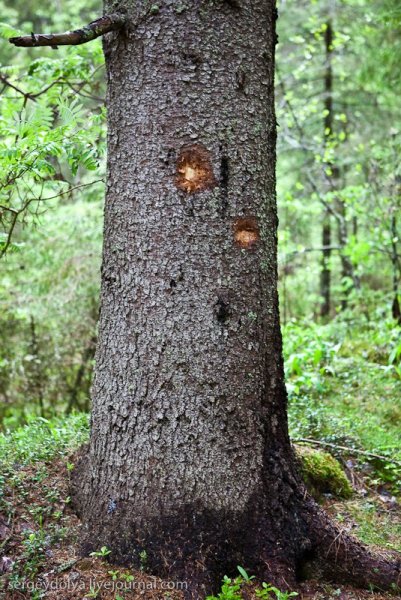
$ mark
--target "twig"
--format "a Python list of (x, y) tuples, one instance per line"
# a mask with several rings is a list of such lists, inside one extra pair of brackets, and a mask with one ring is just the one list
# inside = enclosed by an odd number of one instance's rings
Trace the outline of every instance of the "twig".
[(45, 202), (62, 196), (71, 193), (71, 192), (81, 188), (90, 186), (100, 182), (104, 182), (103, 178), (99, 178), (88, 183), (78, 185), (70, 187), (66, 190), (62, 192), (57, 193), (56, 195), (47, 197), (46, 198), (32, 199), (38, 201)]
[(342, 247), (341, 247), (337, 245), (331, 245), (329, 246), (325, 246), (314, 248), (313, 247), (309, 248), (303, 248), (299, 250), (295, 250), (290, 252), (286, 254), (286, 256), (302, 254), (312, 252), (322, 252), (328, 250), (342, 250)]
[(103, 181), (103, 179), (98, 179), (91, 182), (70, 187), (66, 190), (45, 198), (31, 198), (25, 201), (24, 205), (18, 210), (6, 207), (4, 209), (12, 213), (11, 224), (8, 231), (6, 240), (3, 246), (0, 251), (0, 260), (5, 255), (11, 243), (12, 238), (16, 224), (20, 214), (24, 213), (31, 203), (36, 202), (45, 202), (65, 195), (70, 193), (75, 190), (85, 187), (90, 186)]
[(10, 38), (9, 42), (19, 47), (28, 47), (49, 46), (56, 48), (60, 45), (79, 45), (88, 42), (109, 32), (119, 30), (124, 26), (126, 19), (122, 14), (115, 13), (115, 14), (106, 15), (98, 19), (79, 29), (56, 34), (36, 34), (32, 32), (31, 35)]
[(4, 244), (0, 252), (0, 258), (2, 258), (5, 254), (9, 247), (11, 243), (12, 236), (17, 222), (18, 217), (20, 213), (18, 212), (14, 213), (11, 222), (7, 236), (6, 242)]
[(347, 451), (351, 454), (358, 454), (369, 457), (389, 462), (396, 465), (401, 466), (401, 461), (394, 460), (389, 457), (381, 455), (366, 451), (356, 449), (345, 446), (335, 444), (318, 440), (307, 438), (299, 438), (297, 439), (292, 439), (293, 443), (302, 442), (329, 447), (335, 449)]
[(0, 81), (5, 84), (4, 85), (9, 87), (25, 97), (27, 97), (31, 98), (31, 96), (30, 94), (25, 92), (13, 84), (4, 76), (0, 73)]

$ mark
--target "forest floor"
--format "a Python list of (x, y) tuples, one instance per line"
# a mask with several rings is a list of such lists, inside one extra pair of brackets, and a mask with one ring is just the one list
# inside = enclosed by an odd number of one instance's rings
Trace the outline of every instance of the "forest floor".
[[(400, 415), (401, 379), (378, 349), (381, 341), (376, 339), (373, 352), (371, 332), (366, 332), (366, 344), (348, 334), (344, 344), (337, 325), (336, 336), (322, 328), (314, 331), (291, 327), (290, 336), (287, 331), (286, 363), (290, 405), (290, 426), (293, 439), (311, 439), (324, 444), (340, 461), (353, 489), (352, 497), (341, 498), (326, 489), (320, 490), (319, 500), (343, 528), (366, 543), (388, 551), (401, 551), (401, 510), (399, 488), (401, 472)], [(70, 474), (73, 469), (73, 452), (88, 438), (88, 415), (75, 414), (68, 417), (36, 419), (12, 432), (0, 435), (0, 600), (72, 599), (95, 598), (106, 600), (124, 600), (144, 598), (151, 600), (177, 600), (184, 597), (177, 584), (159, 580), (146, 573), (146, 552), (142, 557), (142, 570), (132, 571), (115, 566), (107, 548), (99, 549), (96, 556), (80, 557), (81, 524), (71, 509), (68, 494)], [(400, 597), (371, 590), (361, 591), (348, 586), (326, 584), (310, 580), (300, 584), (296, 590), (301, 600), (382, 600)], [(220, 595), (218, 600), (257, 600), (256, 590), (263, 582), (243, 582), (238, 596)], [(285, 600), (285, 595), (279, 596), (272, 592), (266, 599)], [(228, 574), (235, 578), (239, 573)]]

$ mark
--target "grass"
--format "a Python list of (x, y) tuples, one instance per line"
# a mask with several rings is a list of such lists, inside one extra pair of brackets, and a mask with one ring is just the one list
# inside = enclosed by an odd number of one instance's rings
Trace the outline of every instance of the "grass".
[(79, 413), (64, 417), (56, 417), (51, 420), (40, 418), (36, 418), (26, 425), (17, 428), (11, 433), (0, 433), (0, 467), (2, 471), (16, 464), (20, 467), (39, 462), (45, 462), (67, 454), (81, 445), (87, 440), (89, 428), (88, 415)]
[(361, 499), (361, 498), (343, 503), (334, 504), (332, 508), (334, 516), (341, 522), (351, 523), (355, 525), (354, 532), (363, 543), (374, 545), (401, 552), (401, 519), (398, 506), (392, 503), (387, 504), (380, 500), (380, 496)]

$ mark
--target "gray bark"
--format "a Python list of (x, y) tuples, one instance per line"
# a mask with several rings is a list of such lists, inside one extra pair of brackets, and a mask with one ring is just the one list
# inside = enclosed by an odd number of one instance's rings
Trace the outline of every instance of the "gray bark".
[(239, 563), (267, 580), (285, 585), (294, 581), (298, 566), (311, 546), (309, 533), (312, 502), (306, 498), (297, 475), (288, 436), (277, 293), (275, 168), (274, 59), (276, 11), (273, 0), (201, 1), (179, 4), (166, 0), (157, 8), (147, 9), (143, 2), (126, 0), (117, 6), (108, 1), (105, 11), (126, 9), (128, 26), (124, 34), (110, 34), (105, 41), (108, 83), (108, 178), (106, 198), (100, 322), (94, 382), (91, 442), (75, 472), (74, 500), (86, 527), (86, 550), (109, 546), (113, 561), (138, 564), (140, 551), (146, 551), (151, 572), (190, 581), (187, 597), (198, 600)]

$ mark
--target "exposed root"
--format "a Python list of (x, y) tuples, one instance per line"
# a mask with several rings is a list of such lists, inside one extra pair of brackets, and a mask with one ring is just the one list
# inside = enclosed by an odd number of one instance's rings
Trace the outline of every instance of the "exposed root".
[(336, 524), (329, 517), (323, 510), (316, 506), (309, 518), (311, 540), (314, 554), (320, 570), (325, 579), (341, 583), (349, 583), (362, 588), (374, 588), (383, 591), (399, 593), (401, 589), (401, 556), (396, 554), (374, 552)]

